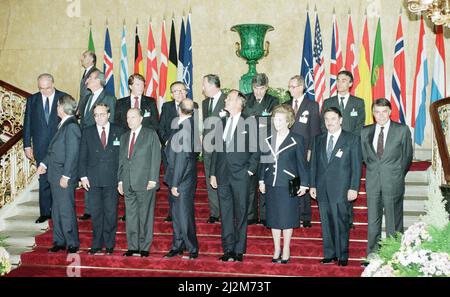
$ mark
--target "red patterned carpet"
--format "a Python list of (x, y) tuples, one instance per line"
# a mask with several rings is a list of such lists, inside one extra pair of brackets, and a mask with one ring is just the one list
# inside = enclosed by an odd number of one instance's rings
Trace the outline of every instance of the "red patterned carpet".
[[(80, 252), (76, 255), (69, 256), (64, 252), (50, 254), (46, 251), (52, 246), (52, 229), (36, 237), (36, 246), (33, 251), (21, 255), (21, 266), (11, 272), (8, 276), (68, 276), (75, 272), (87, 277), (109, 276), (126, 277), (173, 276), (177, 277), (196, 276), (210, 277), (219, 276), (236, 277), (263, 276), (314, 276), (331, 277), (358, 276), (363, 272), (359, 262), (365, 255), (367, 232), (367, 211), (364, 178), (362, 182), (359, 197), (355, 203), (355, 229), (350, 232), (350, 253), (349, 265), (345, 267), (334, 265), (322, 265), (318, 263), (322, 256), (321, 230), (317, 205), (313, 200), (313, 227), (295, 229), (291, 245), (291, 261), (286, 265), (271, 263), (273, 244), (270, 230), (261, 225), (251, 225), (248, 229), (247, 253), (244, 257), (244, 262), (222, 262), (217, 259), (222, 253), (219, 223), (211, 224), (206, 223), (209, 214), (203, 165), (199, 162), (199, 182), (195, 202), (195, 210), (197, 233), (199, 244), (199, 257), (195, 260), (185, 260), (178, 257), (164, 260), (163, 255), (170, 249), (172, 238), (172, 224), (163, 221), (168, 212), (167, 187), (163, 186), (157, 194), (154, 227), (154, 238), (149, 258), (133, 257), (123, 257), (122, 254), (127, 248), (124, 222), (119, 222), (114, 255), (89, 255), (87, 251), (91, 244), (92, 236), (91, 221), (79, 222)], [(77, 215), (83, 214), (83, 190), (77, 190), (76, 197)], [(419, 162), (412, 165), (411, 170), (424, 170), (429, 167), (429, 162)], [(119, 215), (124, 215), (124, 202), (121, 197), (119, 204)]]

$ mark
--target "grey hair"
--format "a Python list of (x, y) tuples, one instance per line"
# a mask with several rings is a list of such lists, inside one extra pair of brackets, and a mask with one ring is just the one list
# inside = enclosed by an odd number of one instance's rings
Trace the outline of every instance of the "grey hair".
[(68, 115), (74, 115), (76, 111), (77, 107), (77, 103), (73, 97), (67, 94), (62, 96), (58, 99), (58, 106), (62, 106), (64, 113)]
[(208, 74), (203, 77), (206, 78), (208, 82), (209, 83), (214, 85), (218, 88), (220, 88), (221, 84), (220, 83), (220, 79), (218, 75), (214, 74)]
[(252, 81), (252, 85), (257, 86), (255, 87), (268, 86), (269, 81), (267, 75), (264, 73), (258, 73), (253, 77)]
[(101, 86), (104, 87), (106, 85), (106, 81), (105, 74), (99, 70), (96, 70), (91, 73), (98, 73), (97, 77), (100, 81)]
[(292, 79), (289, 80), (295, 80), (293, 79), (298, 80), (296, 81), (300, 84), (299, 85), (305, 86), (305, 82), (304, 78), (300, 75), (296, 75), (290, 78)]
[(37, 79), (38, 83), (40, 80), (40, 79), (45, 78), (49, 79), (49, 81), (50, 79), (53, 84), (54, 82), (54, 78), (51, 74), (47, 73), (43, 73), (39, 75)]

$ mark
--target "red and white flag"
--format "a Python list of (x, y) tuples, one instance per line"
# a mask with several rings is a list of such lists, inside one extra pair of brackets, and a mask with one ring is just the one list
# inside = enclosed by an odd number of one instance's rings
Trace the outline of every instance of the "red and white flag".
[(165, 29), (165, 22), (164, 20), (162, 25), (161, 46), (160, 66), (159, 75), (159, 89), (158, 106), (159, 112), (161, 112), (161, 108), (163, 104), (165, 101), (165, 96), (167, 80), (168, 58), (168, 52), (166, 36)]
[(353, 83), (350, 92), (354, 96), (356, 87), (359, 83), (360, 79), (358, 65), (355, 57), (357, 56), (356, 51), (357, 48), (355, 43), (354, 36), (353, 27), (351, 17), (349, 13), (348, 24), (347, 42), (346, 47), (346, 54), (345, 69), (349, 71), (353, 74)]
[(152, 25), (150, 22), (149, 27), (148, 39), (147, 54), (146, 80), (146, 96), (152, 97), (156, 99), (157, 98), (158, 78), (158, 74), (157, 63), (155, 43), (154, 41), (152, 29)]
[(323, 48), (321, 31), (318, 16), (316, 12), (315, 25), (315, 32), (313, 49), (314, 81), (315, 98), (319, 105), (320, 110), (323, 103), (323, 99), (325, 91), (325, 76)]

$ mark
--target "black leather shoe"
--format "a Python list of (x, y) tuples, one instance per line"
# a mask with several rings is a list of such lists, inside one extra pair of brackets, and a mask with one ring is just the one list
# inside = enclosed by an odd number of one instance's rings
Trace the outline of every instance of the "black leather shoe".
[(46, 221), (52, 217), (49, 216), (41, 216), (34, 222), (37, 223), (42, 223)]
[(135, 254), (139, 254), (139, 251), (135, 250), (126, 250), (128, 251), (124, 253), (123, 256), (129, 257), (134, 255)]
[(91, 248), (90, 250), (89, 248), (88, 254), (93, 255), (103, 255), (102, 250), (101, 248)]
[(288, 264), (290, 258), (286, 259), (281, 259), (279, 263), (284, 264)]
[(140, 256), (143, 257), (148, 257), (149, 256), (149, 252), (147, 251), (140, 251)]
[(77, 253), (79, 251), (79, 247), (68, 247), (67, 252), (68, 253)]
[(349, 224), (349, 229), (355, 229), (355, 225), (352, 223)]
[(333, 257), (335, 258), (324, 258), (321, 260), (320, 261), (321, 264), (332, 264), (332, 262), (334, 262), (338, 260), (337, 257)]
[(303, 221), (303, 227), (306, 228), (311, 228), (312, 226), (311, 221)]
[(235, 254), (233, 258), (234, 258), (235, 261), (243, 262), (243, 254)]
[(121, 217), (118, 219), (121, 221), (126, 221), (126, 215), (125, 215)]
[(234, 261), (233, 253), (227, 252), (225, 252), (224, 255), (219, 258), (219, 260), (226, 262), (230, 261)]
[(266, 226), (266, 220), (260, 220), (259, 223), (260, 224), (264, 226)]
[(257, 223), (257, 220), (255, 219), (251, 219), (247, 221), (248, 226), (249, 225), (252, 225)]
[(338, 266), (347, 266), (348, 264), (348, 260), (343, 260), (339, 259), (338, 262)]
[(182, 257), (183, 259), (192, 260), (198, 258), (198, 252), (192, 252), (194, 253), (189, 253), (189, 255), (188, 256), (184, 256)]
[(66, 249), (65, 246), (61, 246), (55, 245), (53, 247), (48, 250), (48, 252), (53, 253), (55, 253), (61, 250), (65, 250)]
[(281, 255), (277, 258), (272, 258), (272, 261), (270, 262), (275, 263), (280, 263), (281, 261)]
[(208, 220), (205, 222), (212, 224), (216, 222), (219, 222), (219, 218), (218, 217), (210, 216)]
[(172, 217), (171, 216), (167, 216), (164, 220), (164, 222), (172, 222)]
[(90, 214), (85, 214), (87, 213), (83, 214), (83, 215), (79, 217), (79, 220), (88, 220), (92, 217), (91, 216)]
[(109, 255), (113, 255), (114, 251), (114, 248), (106, 248), (106, 254)]
[(367, 261), (362, 261), (361, 263), (361, 267), (367, 267), (369, 264), (369, 262)]
[(164, 254), (164, 258), (171, 258), (177, 255), (182, 255), (183, 253), (183, 251), (181, 250), (170, 250), (165, 256)]

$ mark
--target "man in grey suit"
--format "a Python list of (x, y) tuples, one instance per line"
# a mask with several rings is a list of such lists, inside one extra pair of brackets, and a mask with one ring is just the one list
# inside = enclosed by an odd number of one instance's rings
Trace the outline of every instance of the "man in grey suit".
[(128, 251), (124, 253), (124, 256), (131, 256), (134, 254), (139, 254), (143, 257), (148, 257), (150, 248), (153, 238), (153, 229), (155, 198), (155, 193), (159, 186), (159, 178), (161, 157), (160, 142), (157, 134), (154, 129), (147, 128), (142, 126), (143, 115), (139, 109), (131, 108), (127, 113), (127, 119), (128, 125), (131, 130), (123, 134), (120, 139), (119, 167), (118, 172), (118, 190), (120, 194), (125, 196), (126, 218), (126, 230), (128, 247)]
[(405, 188), (405, 178), (412, 160), (412, 143), (411, 134), (409, 128), (405, 125), (390, 121), (391, 107), (390, 103), (387, 99), (381, 98), (375, 101), (372, 106), (373, 115), (377, 123), (364, 127), (361, 133), (361, 139), (363, 160), (366, 165), (366, 185), (368, 216), (368, 243), (367, 254), (369, 255), (378, 250), (381, 236), (382, 219), (383, 213), (385, 213), (386, 235), (393, 236), (398, 232), (403, 232), (403, 200)]
[(57, 252), (68, 247), (68, 253), (76, 253), (79, 248), (79, 241), (75, 205), (75, 189), (78, 184), (78, 160), (81, 132), (76, 119), (74, 116), (76, 111), (77, 103), (70, 95), (64, 95), (58, 99), (57, 106), (58, 115), (61, 119), (58, 130), (49, 145), (46, 157), (42, 161), (37, 169), (38, 174), (45, 174), (48, 170), (48, 180), (50, 184), (53, 200), (52, 209), (53, 231), (53, 237), (54, 245), (48, 252)]
[[(112, 123), (115, 115), (116, 99), (115, 97), (111, 95), (106, 93), (104, 89), (106, 82), (104, 73), (98, 70), (93, 70), (89, 76), (86, 82), (87, 86), (92, 92), (86, 96), (85, 100), (81, 102), (79, 107), (80, 115), (80, 125), (82, 129), (90, 126), (95, 125), (94, 115), (93, 110), (95, 105), (101, 103), (108, 105), (110, 112), (110, 120)], [(90, 219), (91, 215), (90, 204), (89, 199), (89, 195), (86, 191), (85, 196), (85, 208), (83, 216), (80, 217), (81, 220), (85, 220)]]
[[(214, 74), (208, 74), (203, 77), (203, 93), (207, 98), (203, 100), (202, 105), (203, 123), (203, 155), (206, 180), (209, 181), (211, 169), (211, 160), (214, 143), (215, 128), (220, 124), (220, 119), (226, 117), (226, 111), (224, 111), (226, 95), (221, 92), (220, 86), (220, 80), (218, 76)], [(206, 223), (213, 223), (218, 222), (220, 213), (219, 208), (219, 201), (217, 191), (211, 187), (210, 183), (207, 182), (208, 200), (209, 202), (210, 216)]]
[[(352, 133), (359, 137), (360, 137), (361, 131), (365, 123), (365, 107), (363, 99), (351, 95), (349, 91), (353, 83), (353, 76), (351, 72), (346, 70), (341, 70), (337, 76), (337, 95), (325, 100), (322, 109), (322, 114), (330, 107), (335, 107), (339, 109), (342, 115), (343, 120), (342, 125), (342, 129)], [(349, 202), (349, 224), (351, 228), (354, 228), (353, 223), (353, 204)], [(322, 123), (322, 131), (326, 133), (327, 129), (324, 120)]]
[[(96, 62), (97, 58), (95, 53), (91, 51), (88, 50), (84, 52), (83, 53), (80, 59), (81, 64), (84, 69), (84, 72), (80, 82), (80, 98), (78, 103), (78, 107), (87, 103), (83, 101), (88, 99), (87, 95), (91, 94), (91, 92), (86, 85), (86, 82), (88, 78), (92, 72), (98, 70), (96, 67)], [(77, 113), (79, 112), (78, 110)]]
[[(289, 81), (288, 85), (289, 91), (293, 99), (285, 103), (293, 108), (295, 113), (295, 122), (291, 129), (291, 131), (304, 137), (307, 153), (306, 158), (309, 163), (310, 160), (313, 138), (321, 133), (320, 124), (321, 121), (318, 103), (304, 97), (304, 88), (305, 84), (303, 76), (295, 75)], [(307, 193), (300, 198), (300, 219), (302, 222), (302, 226), (308, 228), (312, 227), (311, 222), (312, 211), (311, 210), (311, 201), (309, 193)]]
[(198, 142), (198, 134), (193, 130), (195, 129), (193, 116), (194, 112), (194, 102), (189, 99), (184, 99), (180, 104), (180, 113), (178, 123), (178, 130), (169, 138), (168, 143), (165, 148), (168, 166), (165, 172), (164, 180), (168, 184), (170, 191), (169, 197), (172, 201), (172, 210), (171, 215), (173, 222), (173, 241), (171, 249), (164, 257), (169, 258), (182, 253), (184, 249), (188, 249), (189, 255), (185, 259), (194, 259), (198, 257), (198, 244), (196, 235), (196, 231), (194, 211), (194, 199), (197, 181), (196, 153), (194, 148)]
[(313, 144), (310, 166), (310, 194), (313, 199), (317, 199), (319, 206), (323, 240), (323, 253), (324, 257), (320, 262), (325, 265), (337, 260), (339, 266), (347, 266), (349, 254), (348, 248), (349, 242), (349, 203), (357, 198), (362, 170), (362, 162), (360, 138), (353, 134), (342, 129), (343, 118), (339, 109), (335, 107), (330, 107), (323, 111), (327, 132), (315, 137)]

